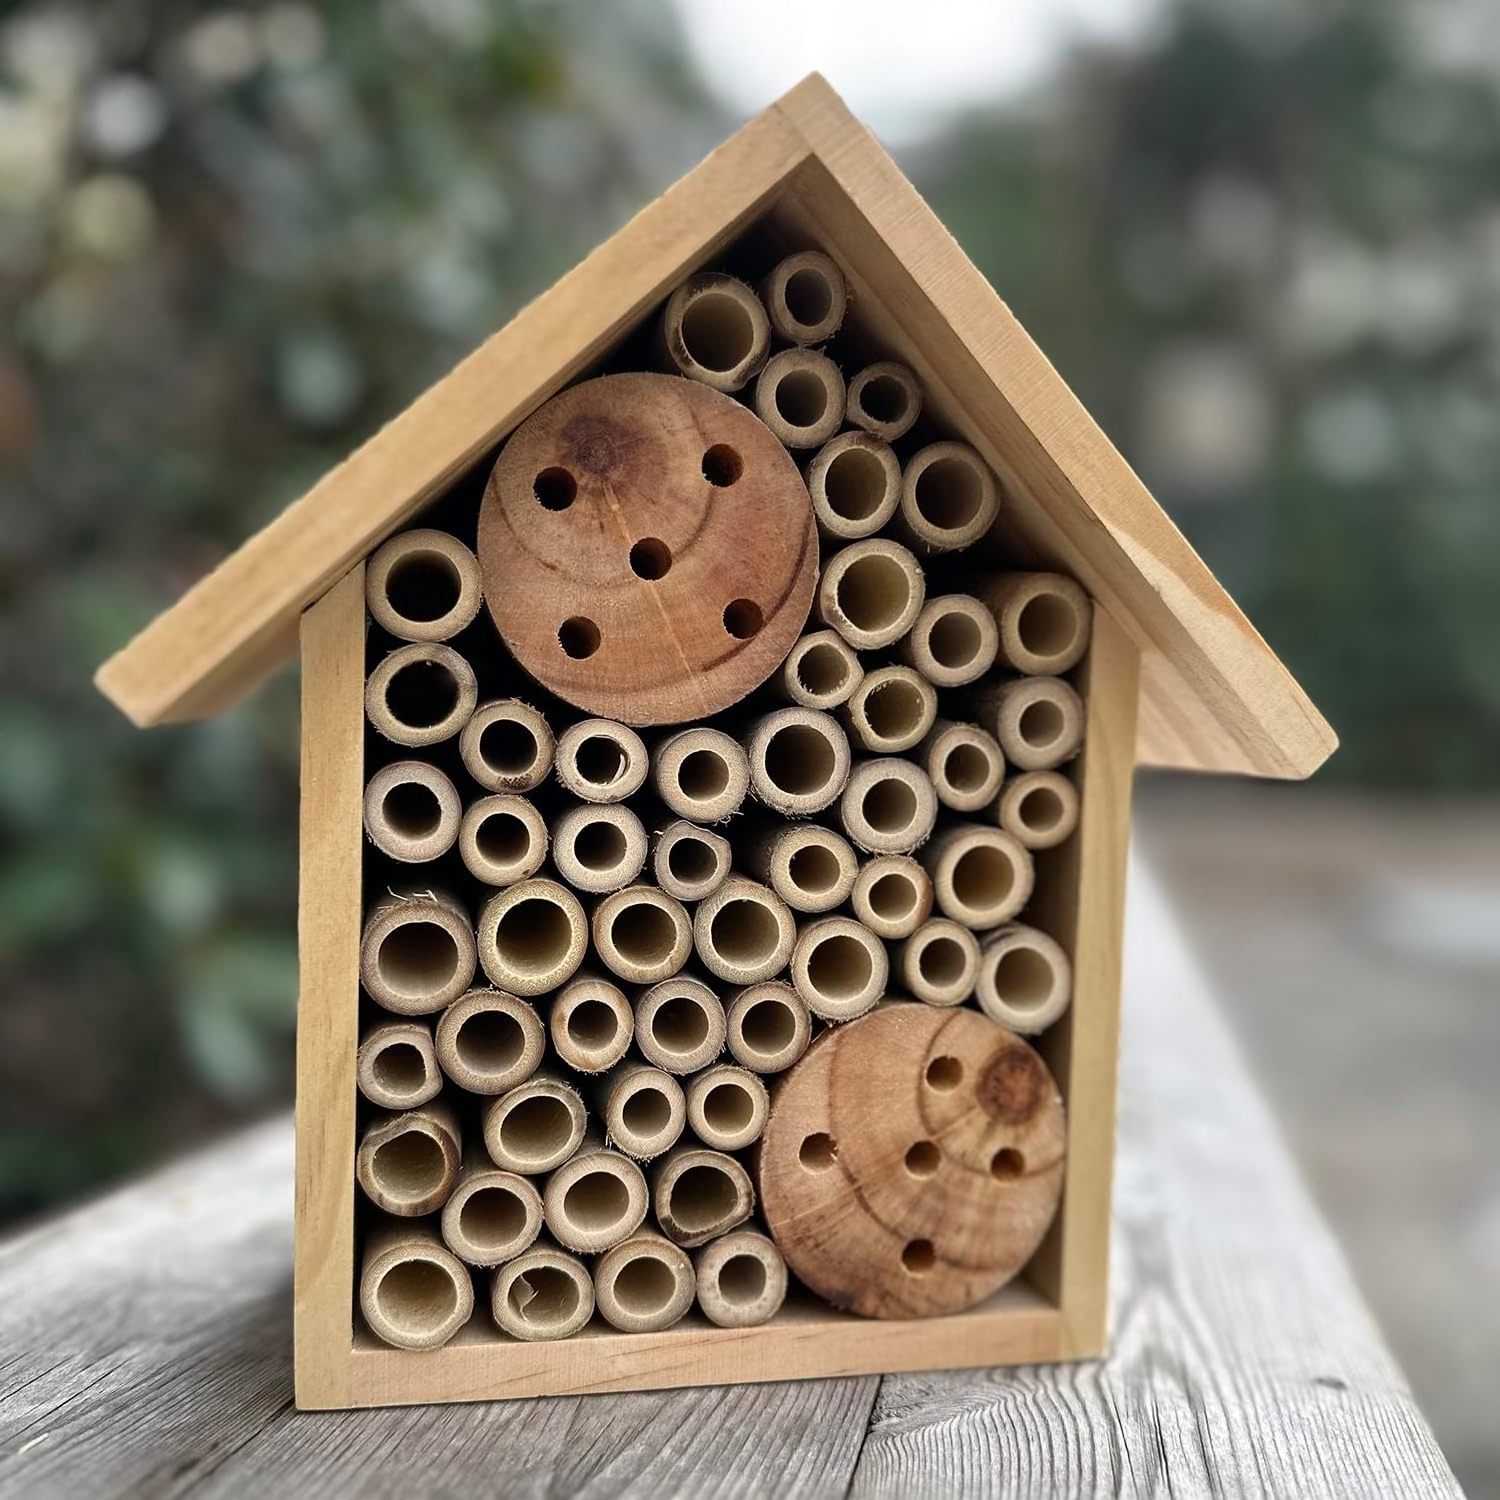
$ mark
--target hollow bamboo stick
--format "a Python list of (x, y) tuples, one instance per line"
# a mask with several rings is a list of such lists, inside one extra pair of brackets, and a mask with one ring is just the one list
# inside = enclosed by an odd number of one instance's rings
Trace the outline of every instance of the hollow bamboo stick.
[(724, 1048), (726, 1024), (722, 1003), (710, 987), (696, 978), (680, 975), (653, 985), (638, 998), (635, 1008), (636, 1045), (647, 1061), (673, 1074), (686, 1075), (697, 1071), (712, 1062)]
[(458, 734), (473, 715), (478, 699), (477, 681), (470, 663), (449, 645), (432, 642), (414, 642), (391, 651), (379, 662), (367, 680), (365, 698), (366, 716), (377, 732), (390, 742), (409, 748), (435, 745)]
[(428, 1014), (440, 1010), (469, 988), (475, 973), (476, 947), (474, 929), (456, 899), (442, 892), (405, 890), (384, 895), (371, 907), (363, 927), (360, 950), (360, 980), (369, 996), (385, 1009), (404, 1015)]
[(818, 251), (801, 251), (779, 261), (761, 285), (761, 295), (773, 333), (789, 342), (801, 345), (821, 344), (833, 336), (843, 322), (848, 300), (847, 286), (841, 270), (830, 257)]
[(815, 518), (823, 537), (836, 541), (851, 541), (876, 534), (890, 522), (900, 502), (901, 468), (893, 449), (886, 443), (863, 431), (845, 431), (831, 438), (808, 463), (806, 478)]
[(1072, 996), (1072, 971), (1068, 957), (1059, 944), (1048, 935), (1026, 924), (1012, 923), (1001, 927), (983, 944), (975, 994), (981, 1009), (991, 1018), (1021, 1035), (1035, 1035), (1053, 1024), (1065, 1013)]
[(363, 801), (363, 819), (366, 833), (376, 847), (393, 859), (407, 863), (420, 863), (437, 859), (454, 845), (459, 829), (463, 809), (453, 782), (436, 767), (418, 760), (395, 762), (378, 770), (367, 784)]
[(712, 896), (698, 905), (693, 921), (693, 935), (698, 958), (711, 974), (734, 985), (751, 984), (774, 977), (788, 962), (795, 939), (795, 925), (791, 912), (781, 898), (765, 885), (732, 875)]
[(812, 1014), (828, 1021), (848, 1021), (871, 1010), (885, 994), (889, 973), (888, 959), (884, 945), (869, 928), (847, 917), (825, 917), (802, 926), (791, 960), (791, 983)]
[(652, 779), (658, 794), (674, 814), (696, 824), (710, 824), (725, 820), (738, 810), (749, 788), (749, 766), (744, 750), (722, 730), (699, 727), (673, 733), (658, 745), (652, 758)]
[(670, 295), (663, 311), (660, 338), (669, 368), (720, 391), (730, 393), (740, 390), (763, 366), (770, 346), (770, 325), (764, 306), (751, 288), (731, 276), (707, 272), (690, 277)]
[(909, 853), (929, 838), (937, 817), (937, 800), (930, 780), (920, 768), (908, 760), (892, 757), (879, 757), (855, 765), (839, 805), (840, 822), (851, 840), (867, 853)]
[(671, 1148), (681, 1136), (686, 1124), (686, 1101), (681, 1083), (668, 1071), (629, 1060), (595, 1083), (593, 1093), (610, 1144), (637, 1160), (650, 1160)]
[(826, 559), (815, 597), (815, 611), (820, 621), (835, 630), (855, 650), (878, 650), (892, 645), (910, 630), (925, 603), (925, 573), (910, 549), (886, 537), (873, 537), (851, 543)]
[(851, 903), (857, 919), (882, 939), (897, 940), (909, 937), (930, 914), (933, 898), (930, 878), (920, 863), (909, 855), (881, 855), (872, 857), (858, 871), (851, 892)]
[(825, 628), (803, 635), (792, 648), (779, 674), (778, 683), (782, 695), (798, 705), (816, 710), (829, 711), (846, 701), (862, 680), (864, 669), (854, 651), (835, 630)]
[(844, 420), (846, 394), (843, 376), (832, 360), (822, 353), (801, 347), (783, 350), (770, 358), (758, 376), (754, 396), (755, 413), (786, 447), (796, 450), (820, 447), (837, 433)]
[(999, 632), (994, 615), (980, 600), (969, 594), (951, 594), (927, 599), (908, 636), (900, 644), (901, 654), (926, 680), (940, 688), (960, 687), (980, 679), (994, 665), (999, 649)]
[(959, 824), (940, 833), (922, 852), (922, 861), (932, 877), (936, 904), (946, 917), (976, 931), (988, 930), (1017, 915), (1030, 898), (1036, 878), (1031, 853), (1011, 835), (999, 829), (975, 824)]
[(549, 843), (547, 824), (535, 806), (524, 796), (500, 793), (479, 798), (465, 811), (459, 830), (458, 849), (465, 866), (476, 879), (493, 886), (511, 886), (536, 874), (546, 859)]
[(597, 974), (585, 973), (577, 976), (555, 997), (549, 1016), (549, 1030), (554, 1050), (561, 1060), (577, 1071), (590, 1074), (602, 1073), (618, 1064), (628, 1051), (634, 1030), (634, 1016), (629, 1001), (617, 986)]
[(869, 671), (840, 712), (852, 738), (866, 751), (880, 755), (900, 753), (917, 745), (930, 730), (937, 716), (937, 695), (933, 685), (910, 666), (892, 665)]
[(445, 1010), (436, 1027), (435, 1050), (442, 1069), (452, 1082), (471, 1093), (486, 1095), (502, 1094), (522, 1083), (536, 1071), (545, 1053), (546, 1033), (534, 1007), (519, 998), (497, 990), (472, 990)]
[(862, 369), (848, 382), (847, 417), (852, 424), (888, 443), (893, 443), (906, 434), (916, 422), (922, 409), (922, 391), (914, 373), (905, 365), (892, 361), (880, 361)]
[(550, 879), (533, 877), (497, 891), (487, 901), (478, 920), (477, 939), (480, 966), (497, 987), (523, 997), (541, 995), (564, 984), (579, 967), (588, 946), (588, 921), (576, 896), (563, 885)]
[(750, 1146), (763, 1132), (769, 1110), (769, 1095), (764, 1083), (756, 1074), (741, 1067), (720, 1064), (695, 1075), (686, 1086), (687, 1123), (700, 1141), (709, 1148), (722, 1151), (738, 1151)]
[(690, 1249), (731, 1230), (748, 1218), (754, 1209), (754, 1191), (747, 1171), (734, 1157), (705, 1148), (678, 1145), (652, 1169), (652, 1204), (660, 1228), (675, 1243)]
[(790, 986), (780, 981), (765, 981), (740, 990), (732, 996), (726, 1014), (726, 1038), (728, 1049), (734, 1060), (749, 1070), (763, 1074), (778, 1073), (792, 1066), (805, 1053), (811, 1038), (811, 1024), (806, 1006)]
[(918, 751), (917, 762), (928, 774), (939, 802), (953, 811), (972, 813), (993, 804), (999, 793), (1005, 775), (1005, 760), (1000, 745), (992, 735), (972, 724), (940, 720), (936, 721)]
[(1078, 753), (1083, 741), (1085, 712), (1081, 698), (1069, 684), (1059, 678), (1036, 676), (1015, 679), (981, 688), (973, 699), (982, 721), (993, 725), (995, 736), (1009, 764), (1019, 771), (1054, 769)]
[(975, 591), (994, 615), (999, 633), (999, 657), (1014, 669), (1028, 675), (1058, 675), (1076, 666), (1087, 650), (1091, 628), (1092, 612), (1087, 594), (1075, 580), (1059, 573), (1035, 572), (997, 574), (987, 580)]
[(646, 985), (662, 981), (679, 972), (692, 950), (692, 924), (682, 904), (656, 887), (636, 884), (604, 897), (595, 908), (592, 923), (595, 952), (612, 973), (629, 983)]
[(417, 1109), (372, 1117), (362, 1132), (356, 1154), (356, 1178), (365, 1195), (382, 1211), (399, 1217), (417, 1217), (433, 1213), (447, 1200), (457, 1178), (461, 1159), (461, 1139), (457, 1120), (450, 1107), (435, 1101)]
[(683, 820), (670, 823), (658, 836), (653, 853), (653, 871), (657, 884), (669, 895), (682, 902), (696, 902), (710, 896), (729, 875), (732, 862), (732, 851), (729, 841), (721, 835)]
[(528, 1250), (542, 1229), (542, 1205), (540, 1193), (528, 1178), (494, 1167), (486, 1155), (469, 1148), (456, 1186), (442, 1209), (440, 1220), (442, 1239), (449, 1249), (468, 1265), (491, 1268)]
[(980, 948), (977, 938), (970, 930), (946, 918), (932, 918), (925, 922), (902, 944), (898, 953), (899, 970), (905, 987), (914, 997), (930, 1005), (945, 1007), (962, 1004), (974, 991), (980, 962)]
[(487, 1103), (481, 1111), (482, 1133), (487, 1151), (497, 1167), (527, 1175), (552, 1171), (570, 1158), (579, 1147), (587, 1128), (587, 1114), (581, 1097), (572, 1086), (551, 1072), (539, 1071), (515, 1088)]
[(592, 1254), (604, 1251), (633, 1235), (643, 1222), (651, 1202), (642, 1169), (628, 1157), (605, 1146), (602, 1135), (596, 1132), (586, 1135), (576, 1153), (548, 1176), (543, 1191), (543, 1213), (548, 1232), (560, 1245), (575, 1252)]
[(830, 806), (842, 791), (849, 775), (850, 751), (846, 734), (832, 715), (793, 705), (765, 715), (752, 726), (746, 747), (751, 786), (758, 799), (784, 817), (804, 817)]
[(1000, 490), (993, 474), (976, 451), (967, 444), (947, 440), (929, 445), (914, 454), (905, 467), (895, 528), (926, 554), (968, 548), (989, 532), (1000, 507)]
[(442, 1089), (442, 1079), (433, 1045), (432, 1033), (426, 1025), (412, 1021), (386, 1021), (373, 1024), (364, 1031), (357, 1053), (356, 1078), (361, 1093), (378, 1107), (398, 1111), (416, 1108), (435, 1098)]
[(751, 839), (746, 849), (747, 868), (770, 887), (794, 912), (818, 913), (833, 910), (849, 898), (859, 863), (848, 841), (834, 831), (814, 823), (772, 824)]
[(768, 1237), (751, 1229), (733, 1231), (707, 1243), (695, 1256), (697, 1304), (709, 1321), (722, 1328), (756, 1327), (771, 1320), (784, 1304), (788, 1281), (786, 1265), (780, 1252)]
[(582, 1261), (543, 1237), (524, 1253), (494, 1271), (491, 1282), (491, 1313), (497, 1326), (512, 1337), (530, 1342), (564, 1339), (580, 1331), (591, 1320), (595, 1307), (592, 1278)]
[(444, 1246), (430, 1222), (386, 1220), (371, 1225), (365, 1235), (359, 1294), (360, 1310), (372, 1334), (390, 1346), (411, 1351), (441, 1348), (469, 1320), (473, 1309), (473, 1287), (469, 1270)]
[(451, 639), (474, 620), (483, 601), (479, 565), (472, 551), (448, 532), (426, 528), (396, 534), (378, 548), (367, 560), (365, 577), (367, 606), (372, 618), (393, 636), (406, 641), (442, 642)]
[(1000, 827), (1033, 852), (1053, 848), (1067, 840), (1077, 828), (1080, 808), (1078, 791), (1072, 781), (1055, 771), (1028, 771), (1014, 777), (1005, 783), (998, 800), (997, 814)]
[(554, 763), (557, 780), (571, 794), (589, 803), (617, 803), (635, 794), (644, 784), (649, 771), (649, 756), (644, 741), (634, 729), (613, 720), (592, 717), (571, 725), (557, 738)]
[(559, 874), (573, 889), (592, 894), (602, 894), (622, 888), (638, 878), (645, 864), (649, 844), (641, 819), (630, 808), (619, 805), (583, 805), (567, 810), (556, 822), (553, 833), (553, 858)]
[(552, 770), (556, 744), (551, 728), (540, 712), (516, 699), (489, 700), (476, 709), (460, 735), (460, 757), (474, 781), (487, 791), (501, 793), (525, 793), (540, 785)]
[(650, 1230), (632, 1236), (603, 1254), (594, 1270), (595, 1303), (602, 1317), (614, 1327), (628, 1333), (656, 1332), (675, 1325), (693, 1305), (696, 1285), (692, 1263), (684, 1250)]

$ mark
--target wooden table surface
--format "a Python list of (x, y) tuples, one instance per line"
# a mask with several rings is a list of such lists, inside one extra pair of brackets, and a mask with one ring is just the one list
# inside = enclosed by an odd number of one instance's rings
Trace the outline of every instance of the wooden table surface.
[(347, 1413), (297, 1413), (292, 1406), (290, 1301), (292, 1145), (290, 1119), (274, 1120), (0, 1247), (0, 1496), (233, 1495), (684, 1495), (1014, 1496), (1124, 1494), (1404, 1497), (1459, 1494), (1457, 1485), (1307, 1193), (1148, 872), (1132, 871), (1115, 1210), (1112, 1354), (1102, 1363)]

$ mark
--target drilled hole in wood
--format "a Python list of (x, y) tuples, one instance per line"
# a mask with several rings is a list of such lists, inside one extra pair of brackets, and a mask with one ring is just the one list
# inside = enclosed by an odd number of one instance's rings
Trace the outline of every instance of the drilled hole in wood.
[(459, 684), (447, 666), (437, 662), (423, 660), (411, 662), (395, 671), (386, 688), (386, 706), (397, 723), (415, 729), (427, 729), (442, 723), (455, 710), (459, 697)]
[(577, 484), (573, 475), (565, 468), (556, 466), (543, 469), (537, 474), (533, 483), (533, 493), (543, 508), (555, 512), (565, 510), (574, 502), (577, 492)]
[(836, 1145), (832, 1136), (823, 1132), (816, 1132), (805, 1137), (799, 1150), (799, 1160), (804, 1167), (816, 1171), (826, 1170), (834, 1165), (837, 1154)]
[(728, 444), (716, 444), (706, 450), (702, 460), (702, 473), (709, 483), (718, 488), (729, 488), (739, 480), (743, 472), (743, 461), (738, 451)]
[(566, 655), (574, 659), (588, 659), (600, 648), (601, 636), (598, 626), (592, 621), (584, 617), (573, 617), (564, 621), (558, 632), (559, 644)]
[(940, 1055), (929, 1062), (925, 1074), (928, 1085), (940, 1091), (950, 1091), (959, 1085), (963, 1076), (963, 1067), (959, 1059), (950, 1055)]
[(932, 1176), (937, 1170), (941, 1160), (939, 1149), (931, 1140), (921, 1140), (913, 1144), (905, 1154), (904, 1163), (907, 1172), (915, 1177), (923, 1178)]
[(1037, 656), (1053, 656), (1066, 651), (1073, 643), (1078, 624), (1077, 615), (1068, 601), (1059, 595), (1041, 592), (1025, 602), (1019, 613), (1016, 626), (1022, 647)]
[(903, 1248), (901, 1259), (904, 1267), (910, 1274), (919, 1275), (931, 1271), (935, 1264), (936, 1258), (932, 1243), (926, 1239), (914, 1239)]
[(726, 631), (737, 640), (748, 640), (757, 635), (762, 628), (764, 622), (763, 613), (758, 604), (748, 599), (742, 598), (731, 601), (724, 610), (723, 621)]
[(994, 1178), (1001, 1181), (1014, 1180), (1024, 1173), (1024, 1159), (1021, 1153), (1013, 1148), (1005, 1147), (997, 1151), (990, 1161), (990, 1172)]
[(860, 388), (858, 399), (860, 407), (869, 418), (878, 424), (893, 424), (903, 419), (907, 412), (908, 394), (902, 382), (890, 376), (882, 375), (865, 382)]
[(402, 618), (415, 622), (433, 622), (448, 614), (458, 602), (462, 582), (452, 561), (441, 553), (417, 551), (400, 558), (390, 569), (385, 579), (385, 594), (390, 607)]
[(383, 818), (392, 831), (406, 838), (419, 839), (437, 832), (441, 819), (441, 808), (438, 798), (428, 785), (418, 782), (402, 782), (392, 787), (382, 801), (381, 808)]
[(672, 553), (667, 544), (658, 538), (648, 537), (636, 542), (630, 549), (629, 560), (632, 571), (639, 577), (648, 581), (658, 580), (668, 573), (672, 565)]

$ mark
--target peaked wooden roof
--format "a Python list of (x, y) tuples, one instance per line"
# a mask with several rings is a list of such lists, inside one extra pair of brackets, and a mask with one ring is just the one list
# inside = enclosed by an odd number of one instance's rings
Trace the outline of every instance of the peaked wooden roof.
[(976, 446), (1007, 483), (1004, 525), (1022, 550), (1071, 571), (1127, 629), (1143, 650), (1138, 754), (1142, 763), (1296, 778), (1312, 772), (1337, 745), (1330, 727), (894, 163), (816, 73), (755, 118), (224, 561), (99, 670), (99, 689), (141, 726), (206, 717), (236, 702), (296, 649), (298, 616), (355, 563), (499, 444), (513, 428), (655, 307), (685, 274), (712, 258), (751, 222), (763, 217), (792, 243), (816, 243), (839, 259), (870, 332), (918, 370), (934, 412)]

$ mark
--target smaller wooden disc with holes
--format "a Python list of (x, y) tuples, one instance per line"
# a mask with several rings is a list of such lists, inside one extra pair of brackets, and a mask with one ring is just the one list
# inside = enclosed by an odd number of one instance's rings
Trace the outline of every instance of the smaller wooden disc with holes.
[(795, 462), (762, 422), (733, 398), (681, 377), (635, 373), (600, 377), (566, 390), (541, 407), (510, 437), (489, 479), (479, 520), (478, 545), (486, 602), (503, 639), (526, 670), (566, 702), (633, 725), (669, 724), (707, 718), (739, 700), (778, 669), (807, 618), (817, 577), (816, 533), (810, 499)]
[(956, 1313), (982, 1301), (1015, 1275), (1033, 1255), (1056, 1212), (1063, 1181), (1065, 1121), (1056, 1083), (1038, 1054), (1018, 1037), (974, 1010), (891, 1003), (824, 1034), (777, 1086), (759, 1157), (759, 1191), (767, 1225), (793, 1273), (833, 1305), (870, 1317), (899, 1318)]

